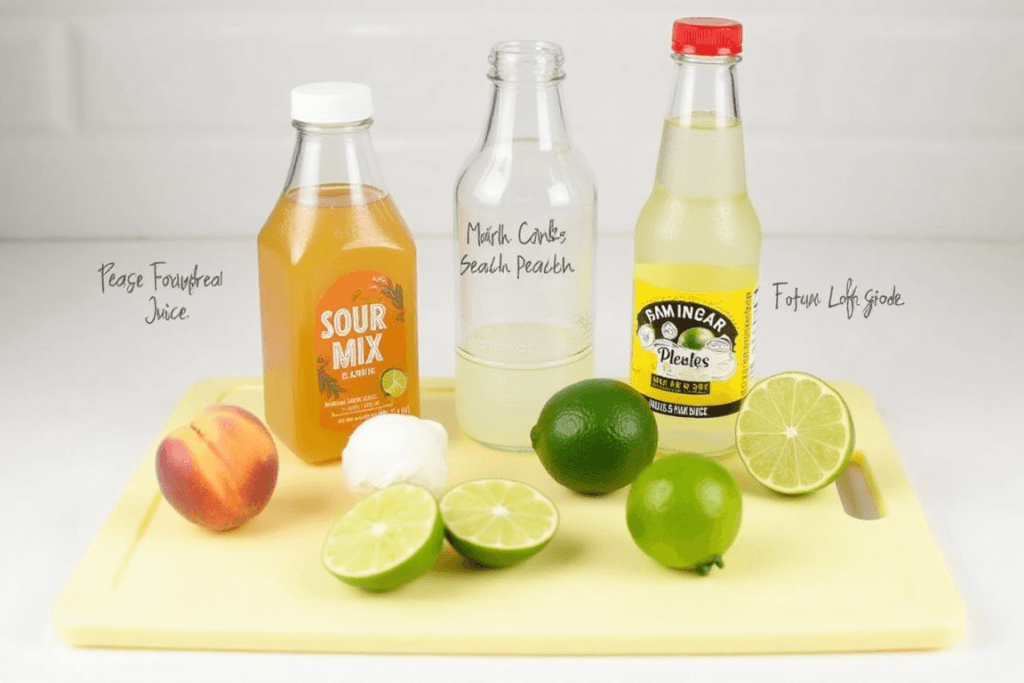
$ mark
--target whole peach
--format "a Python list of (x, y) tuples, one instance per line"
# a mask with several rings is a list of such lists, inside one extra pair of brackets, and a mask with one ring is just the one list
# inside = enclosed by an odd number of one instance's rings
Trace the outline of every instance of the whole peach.
[(216, 531), (225, 531), (242, 525), (261, 511), (268, 501), (275, 487), (278, 473), (278, 456), (272, 437), (259, 418), (240, 407), (228, 404), (212, 404), (201, 410), (189, 424), (172, 430), (159, 446), (156, 459), (157, 478), (163, 495), (173, 508), (191, 522)]

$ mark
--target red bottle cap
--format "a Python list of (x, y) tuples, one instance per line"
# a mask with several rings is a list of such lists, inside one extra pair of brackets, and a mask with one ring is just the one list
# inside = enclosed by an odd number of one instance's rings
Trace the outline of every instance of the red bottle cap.
[(742, 24), (730, 19), (706, 17), (690, 17), (676, 20), (673, 25), (672, 44), (673, 53), (682, 54), (689, 54), (703, 56), (728, 56), (742, 53)]

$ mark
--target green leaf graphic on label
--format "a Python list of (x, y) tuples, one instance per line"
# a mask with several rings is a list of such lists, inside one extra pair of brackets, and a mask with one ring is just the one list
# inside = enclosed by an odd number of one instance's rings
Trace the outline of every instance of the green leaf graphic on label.
[(345, 389), (339, 385), (336, 379), (328, 374), (326, 370), (327, 361), (322, 357), (318, 357), (318, 383), (320, 393), (325, 395), (333, 399), (338, 399)]

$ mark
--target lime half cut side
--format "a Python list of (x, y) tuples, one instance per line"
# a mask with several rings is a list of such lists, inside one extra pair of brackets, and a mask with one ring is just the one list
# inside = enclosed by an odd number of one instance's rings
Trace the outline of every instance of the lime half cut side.
[(357, 503), (330, 528), (322, 550), (322, 559), (325, 567), (341, 581), (371, 591), (391, 590), (411, 581), (430, 569), (441, 552), (444, 536), (444, 526), (434, 496), (421, 486), (398, 484), (380, 490)]
[(834, 481), (848, 464), (854, 448), (854, 428), (848, 407), (838, 392), (823, 381), (809, 374), (797, 372), (785, 372), (763, 379), (752, 387), (741, 405), (736, 424), (736, 444), (740, 458), (752, 476), (763, 485), (776, 492), (793, 495), (808, 493), (820, 489)]
[(405, 392), (407, 387), (408, 381), (406, 374), (400, 368), (390, 368), (383, 372), (380, 383), (383, 391), (386, 395), (395, 398), (401, 397)]
[(486, 567), (504, 567), (520, 562), (537, 553), (550, 541), (557, 529), (559, 521), (558, 511), (553, 502), (536, 489), (524, 483), (503, 479), (481, 479), (462, 483), (449, 490), (441, 499), (439, 504), (448, 539), (454, 548), (471, 561)]

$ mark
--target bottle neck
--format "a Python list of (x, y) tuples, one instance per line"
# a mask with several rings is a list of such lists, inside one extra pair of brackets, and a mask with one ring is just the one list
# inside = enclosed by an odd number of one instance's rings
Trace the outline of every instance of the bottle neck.
[(703, 123), (713, 121), (718, 128), (734, 125), (740, 120), (737, 93), (735, 67), (741, 60), (741, 56), (711, 57), (676, 54), (674, 58), (676, 65), (675, 83), (669, 109), (669, 118), (676, 118), (682, 123), (687, 125), (696, 118)]
[(569, 145), (569, 138), (564, 119), (558, 82), (545, 84), (495, 83), (491, 111), (484, 134), (483, 145), (487, 146), (517, 142), (528, 142), (536, 145), (543, 150), (549, 150)]
[(562, 49), (555, 44), (543, 41), (509, 41), (494, 46), (489, 57), (491, 67), (488, 75), (494, 84), (491, 111), (484, 134), (483, 146), (507, 144), (516, 141), (533, 143), (544, 151), (568, 145), (568, 133), (565, 125), (559, 86), (564, 77)]
[(351, 124), (315, 125), (296, 121), (292, 123), (298, 132), (291, 165), (284, 193), (295, 192), (305, 201), (317, 199), (328, 187), (334, 195), (341, 193), (351, 198), (353, 204), (369, 203), (386, 195), (387, 191), (380, 171), (370, 135), (371, 120)]
[(672, 193), (701, 196), (724, 197), (745, 193), (746, 187), (743, 145), (736, 84), (735, 67), (740, 61), (740, 56), (710, 57), (690, 55), (673, 55), (676, 62), (676, 77), (664, 130), (657, 171), (657, 181)]

